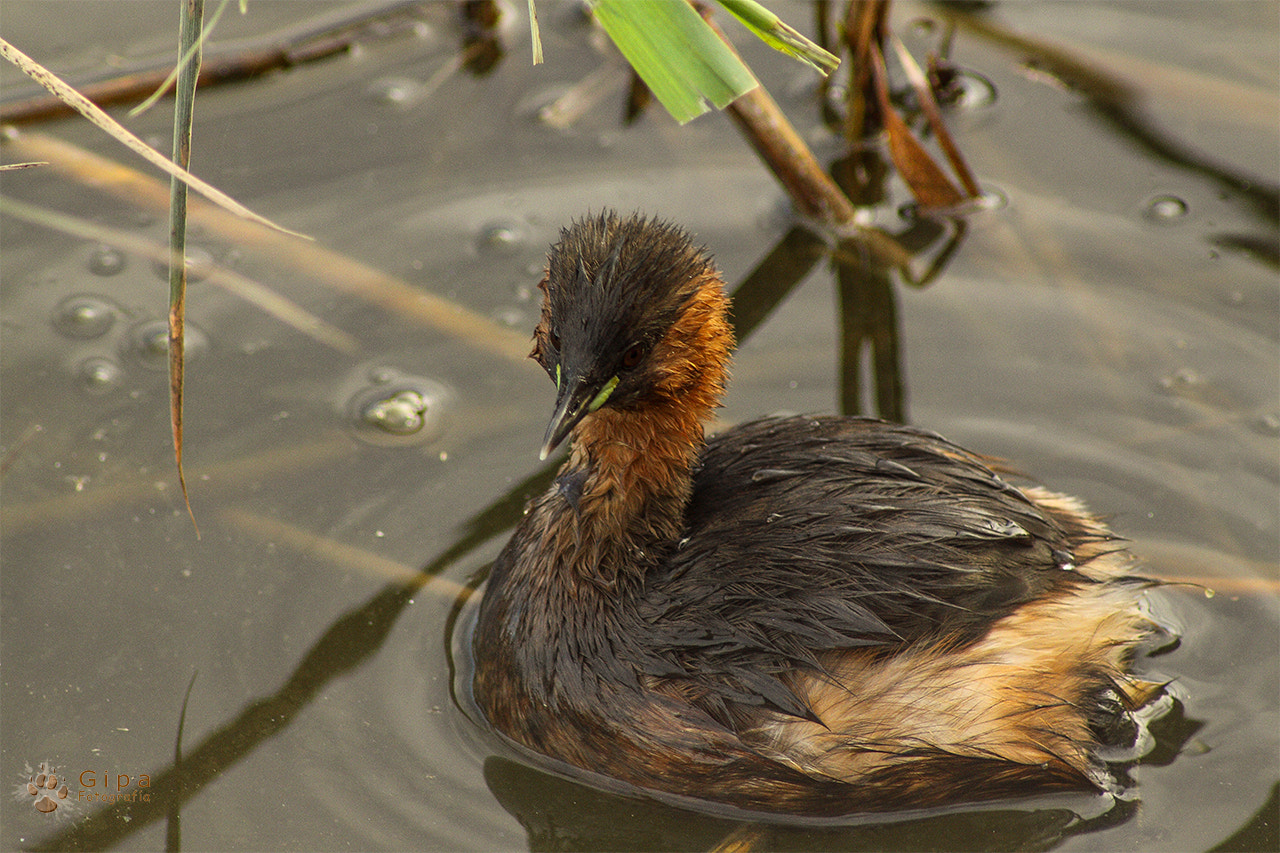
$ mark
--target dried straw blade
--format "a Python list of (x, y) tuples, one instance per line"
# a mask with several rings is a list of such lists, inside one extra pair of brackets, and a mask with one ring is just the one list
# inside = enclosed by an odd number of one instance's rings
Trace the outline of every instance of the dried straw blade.
[(234, 214), (280, 232), (305, 239), (309, 237), (276, 224), (245, 207), (219, 190), (181, 168), (142, 141), (69, 85), (5, 40), (0, 37), (0, 55), (12, 63), (97, 126), (158, 168), (177, 177), (210, 200)]
[[(185, 369), (185, 308), (187, 277), (186, 239), (187, 225), (187, 186), (175, 175), (171, 175), (169, 213), (170, 237), (168, 266), (170, 290), (168, 321), (168, 365), (169, 373), (171, 428), (177, 477), (185, 505), (199, 540), (200, 532), (191, 505), (183, 467), (183, 400)], [(195, 96), (201, 59), (203, 0), (187, 0), (182, 5), (179, 41), (181, 60), (178, 69), (175, 96), (172, 161), (184, 170), (189, 167)]]

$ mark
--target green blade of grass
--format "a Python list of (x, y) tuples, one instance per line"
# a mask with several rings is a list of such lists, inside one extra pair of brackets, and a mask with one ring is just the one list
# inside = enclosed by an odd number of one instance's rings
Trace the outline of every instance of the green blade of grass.
[(759, 84), (752, 73), (685, 0), (596, 0), (590, 5), (597, 20), (654, 94), (678, 122), (684, 123), (709, 110), (708, 102), (718, 110)]
[(717, 0), (725, 9), (768, 45), (811, 66), (825, 76), (834, 71), (840, 62), (839, 58), (815, 43), (785, 23), (775, 14), (754, 0)]
[[(185, 343), (184, 332), (186, 285), (186, 232), (187, 184), (174, 175), (170, 186), (169, 333), (168, 362), (169, 367), (171, 424), (178, 481), (188, 513), (199, 537), (199, 531), (189, 499), (183, 468), (183, 403)], [(180, 30), (180, 60), (175, 91), (175, 107), (172, 160), (185, 171), (189, 165), (195, 94), (201, 61), (202, 27), (205, 0), (183, 0)]]
[(149, 109), (164, 95), (175, 82), (181, 68), (187, 64), (196, 50), (202, 50), (203, 44), (216, 26), (229, 0), (221, 0), (210, 19), (207, 25), (203, 26), (200, 39), (183, 53), (175, 67), (153, 93), (129, 111), (128, 115), (132, 118), (137, 116)]

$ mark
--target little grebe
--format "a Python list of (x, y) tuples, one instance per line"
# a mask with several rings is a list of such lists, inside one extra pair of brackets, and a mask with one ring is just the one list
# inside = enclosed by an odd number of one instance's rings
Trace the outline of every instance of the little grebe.
[(1036, 488), (1016, 489), (999, 478), (981, 458), (927, 431), (856, 417), (780, 417), (743, 424), (705, 441), (703, 427), (723, 392), (733, 340), (723, 282), (708, 256), (677, 226), (607, 213), (573, 223), (550, 252), (532, 355), (554, 379), (558, 393), (542, 456), (569, 435), (572, 451), (551, 488), (535, 500), (493, 567), (476, 624), (474, 694), (495, 729), (538, 753), (645, 788), (756, 810), (816, 814), (899, 808), (1102, 786), (1106, 777), (1094, 752), (1106, 735), (1123, 729), (1148, 687), (1127, 671), (1136, 645), (1153, 627), (1137, 607), (1142, 580), (1125, 575), (1130, 562), (1109, 531), (1074, 499)]

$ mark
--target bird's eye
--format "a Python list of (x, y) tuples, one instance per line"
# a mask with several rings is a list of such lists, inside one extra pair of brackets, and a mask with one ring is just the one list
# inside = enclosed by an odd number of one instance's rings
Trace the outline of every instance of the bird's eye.
[(561, 348), (561, 341), (559, 335), (553, 330), (549, 332), (548, 339), (552, 347), (558, 352)]
[(642, 359), (645, 353), (643, 346), (640, 344), (635, 344), (624, 353), (621, 364), (624, 369), (630, 369), (636, 367)]

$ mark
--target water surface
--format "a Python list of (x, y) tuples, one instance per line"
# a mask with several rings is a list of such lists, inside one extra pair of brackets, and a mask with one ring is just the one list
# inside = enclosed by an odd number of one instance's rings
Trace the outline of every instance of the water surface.
[[(605, 70), (599, 101), (566, 130), (539, 123), (536, 110), (611, 60), (574, 9), (547, 3), (541, 20), (548, 63), (530, 68), (522, 4), (512, 4), (507, 58), (485, 77), (449, 72), (459, 36), (446, 6), (430, 6), (408, 26), (366, 35), (354, 53), (199, 94), (193, 168), (256, 211), (316, 238), (320, 261), (257, 244), (208, 220), (190, 238), (206, 256), (282, 294), (355, 340), (350, 352), (314, 340), (210, 281), (192, 284), (185, 445), (198, 542), (173, 481), (162, 351), (154, 344), (167, 289), (149, 259), (4, 216), (0, 433), (4, 454), (0, 769), (15, 786), (44, 760), (62, 768), (82, 796), (50, 818), (17, 795), (3, 804), (4, 847), (71, 841), (149, 850), (164, 844), (165, 823), (139, 803), (97, 817), (119, 774), (159, 781), (172, 763), (180, 707), (194, 673), (182, 744), (200, 786), (181, 811), (187, 849), (706, 849), (738, 829), (737, 822), (602, 793), (534, 770), (495, 746), (455, 697), (459, 592), (482, 574), (540, 473), (537, 448), (552, 404), (551, 384), (523, 355), (537, 311), (535, 286), (546, 246), (571, 217), (606, 206), (659, 214), (687, 224), (737, 285), (795, 222), (780, 191), (722, 115), (679, 127), (655, 111), (625, 130), (618, 121), (625, 75)], [(1152, 574), (1196, 582), (1152, 595), (1153, 611), (1181, 635), (1177, 646), (1142, 665), (1176, 700), (1132, 777), (1132, 801), (1083, 796), (779, 829), (767, 843), (781, 849), (945, 849), (1177, 850), (1273, 846), (1279, 761), (1278, 452), (1280, 421), (1276, 216), (1265, 202), (1276, 181), (1277, 5), (1160, 3), (995, 5), (990, 21), (1057, 46), (1130, 86), (1141, 122), (1135, 129), (1023, 51), (962, 29), (953, 58), (993, 88), (951, 114), (952, 128), (984, 187), (1004, 204), (974, 216), (952, 261), (926, 288), (893, 283), (908, 419), (1014, 464), (1108, 516)], [(740, 346), (722, 419), (728, 424), (773, 411), (830, 411), (839, 408), (838, 297), (823, 263)], [(69, 78), (173, 49), (173, 4), (6, 3), (4, 36)], [(47, 169), (5, 174), (4, 195), (163, 244), (165, 216)], [(743, 40), (740, 46), (823, 158), (837, 146), (815, 121), (810, 73)], [(258, 4), (225, 20), (224, 39), (267, 33), (342, 4)], [(493, 324), (478, 336), (426, 322), (415, 292), (447, 298)], [(76, 119), (29, 128), (142, 170), (129, 155)], [(933, 8), (898, 3), (894, 26), (920, 54), (937, 40)], [(912, 228), (897, 184), (875, 220), (895, 234)], [(407, 596), (388, 589), (401, 572), (434, 565), (440, 579)], [(167, 104), (128, 124), (166, 150)], [(79, 826), (105, 827), (103, 836), (58, 836)]]

